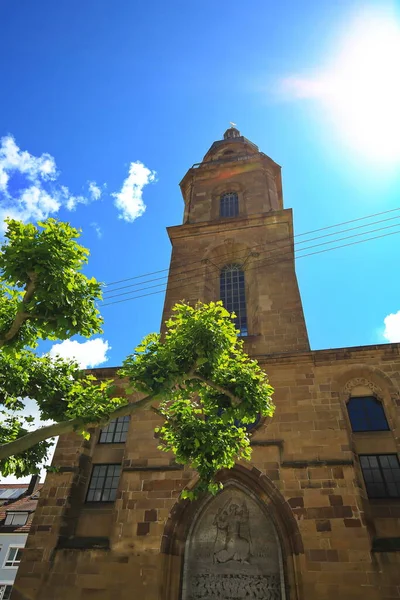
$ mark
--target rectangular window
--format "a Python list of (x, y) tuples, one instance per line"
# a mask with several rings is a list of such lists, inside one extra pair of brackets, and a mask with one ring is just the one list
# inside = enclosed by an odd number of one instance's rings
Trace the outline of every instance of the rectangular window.
[(125, 417), (120, 417), (111, 421), (108, 425), (101, 429), (99, 440), (99, 443), (121, 443), (126, 442), (130, 418), (129, 416), (123, 416)]
[(121, 469), (121, 465), (117, 464), (113, 464), (109, 465), (94, 465), (86, 499), (87, 502), (113, 502), (116, 498), (116, 494), (120, 476)]
[(360, 462), (364, 478), (368, 496), (370, 498), (396, 498), (400, 497), (400, 465), (399, 460), (396, 454), (380, 454), (378, 455), (360, 455)]
[(11, 596), (12, 586), (11, 584), (0, 583), (0, 600), (10, 600)]
[(29, 516), (27, 512), (18, 512), (10, 513), (12, 512), (7, 512), (7, 513), (4, 525), (6, 526), (10, 526), (25, 525), (27, 521)]
[(22, 551), (22, 547), (10, 546), (8, 552), (7, 557), (4, 563), (4, 567), (7, 568), (15, 568), (19, 566), (21, 559)]

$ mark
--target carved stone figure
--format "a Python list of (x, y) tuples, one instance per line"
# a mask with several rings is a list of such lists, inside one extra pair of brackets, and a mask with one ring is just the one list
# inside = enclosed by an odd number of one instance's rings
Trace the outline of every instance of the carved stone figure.
[(186, 544), (182, 592), (182, 600), (281, 600), (285, 599), (280, 545), (273, 522), (261, 504), (246, 491), (232, 484), (227, 486), (200, 511), (193, 525)]
[(248, 562), (251, 555), (251, 543), (249, 523), (249, 512), (245, 501), (240, 505), (237, 504), (230, 498), (225, 505), (219, 510), (214, 519), (214, 523), (217, 529), (217, 534), (214, 549), (214, 557), (216, 562), (223, 563), (232, 560), (242, 562)]

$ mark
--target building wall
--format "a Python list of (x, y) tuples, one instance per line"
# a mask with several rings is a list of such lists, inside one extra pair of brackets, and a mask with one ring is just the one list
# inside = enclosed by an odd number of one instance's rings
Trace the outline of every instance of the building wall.
[[(358, 452), (399, 452), (400, 370), (400, 348), (398, 344), (302, 353), (260, 358), (275, 388), (276, 413), (253, 434), (253, 455), (250, 463), (238, 465), (232, 472), (220, 474), (222, 479), (232, 478), (260, 498), (273, 516), (281, 536), (288, 587), (287, 599), (360, 598), (367, 600), (399, 598), (399, 553), (390, 551), (390, 541), (382, 546), (382, 540), (400, 539), (400, 505), (398, 501), (368, 500), (358, 460)], [(20, 593), (12, 598), (67, 599), (73, 584), (75, 598), (130, 599), (133, 590), (144, 600), (179, 599), (183, 556), (187, 535), (199, 504), (179, 501), (181, 488), (194, 483), (193, 473), (174, 464), (173, 458), (158, 451), (154, 431), (159, 419), (153, 412), (143, 412), (131, 422), (128, 441), (122, 448), (98, 448), (95, 435), (90, 445), (74, 436), (62, 437), (56, 451), (55, 462), (65, 466), (60, 473), (48, 475), (35, 516), (16, 586)], [(392, 431), (366, 434), (352, 434), (345, 406), (351, 392), (366, 389), (380, 397)], [(109, 462), (122, 458), (123, 469), (117, 501), (112, 505), (85, 506), (84, 499), (91, 462), (104, 462), (99, 452), (111, 452)], [(81, 449), (80, 470), (76, 457)], [(99, 374), (108, 375), (110, 370), (104, 369)]]
[(12, 546), (17, 546), (24, 547), (27, 539), (27, 534), (22, 534), (0, 533), (0, 584), (5, 583), (13, 583), (17, 572), (18, 568), (4, 567), (4, 563), (8, 555), (9, 547)]

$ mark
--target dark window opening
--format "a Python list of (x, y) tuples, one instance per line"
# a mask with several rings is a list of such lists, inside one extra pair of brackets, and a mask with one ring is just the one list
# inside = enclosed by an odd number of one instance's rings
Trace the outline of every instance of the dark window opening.
[(120, 476), (121, 468), (120, 464), (112, 464), (110, 465), (95, 465), (93, 468), (86, 500), (88, 502), (113, 502), (116, 498), (116, 494)]
[(353, 432), (380, 431), (386, 431), (390, 429), (381, 402), (374, 397), (355, 397), (350, 399), (347, 405), (347, 408)]
[(227, 193), (222, 195), (220, 199), (220, 216), (228, 218), (230, 217), (234, 217), (238, 216), (239, 212), (238, 196), (237, 193)]
[(99, 440), (99, 443), (121, 443), (126, 442), (129, 425), (130, 417), (128, 416), (124, 416), (111, 421), (105, 427), (101, 429)]
[(235, 324), (241, 336), (246, 336), (248, 333), (247, 321), (244, 272), (242, 270), (240, 265), (233, 264), (225, 266), (221, 271), (220, 276), (220, 297), (224, 306), (230, 313), (234, 312), (236, 316), (235, 319)]
[(0, 600), (10, 600), (11, 597), (12, 585), (8, 584), (0, 584)]
[(396, 498), (400, 497), (400, 465), (399, 460), (396, 454), (380, 454), (378, 455), (360, 455), (360, 462), (364, 478), (368, 496), (370, 498)]

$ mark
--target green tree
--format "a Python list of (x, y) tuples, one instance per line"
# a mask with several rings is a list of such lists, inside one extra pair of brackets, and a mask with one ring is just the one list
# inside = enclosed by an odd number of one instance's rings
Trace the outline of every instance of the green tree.
[[(177, 462), (190, 465), (200, 474), (196, 492), (206, 489), (214, 493), (219, 488), (213, 478), (219, 469), (232, 467), (237, 459), (250, 459), (250, 440), (246, 426), (258, 417), (272, 415), (271, 389), (266, 374), (244, 352), (231, 316), (220, 303), (199, 304), (195, 307), (182, 303), (175, 306), (164, 336), (150, 334), (124, 361), (118, 375), (126, 382), (126, 397), (115, 397), (113, 381), (100, 381), (81, 370), (76, 362), (37, 354), (39, 340), (65, 340), (77, 334), (87, 337), (101, 332), (102, 320), (95, 304), (101, 297), (101, 286), (94, 278), (88, 279), (81, 270), (88, 261), (88, 250), (78, 244), (79, 232), (66, 223), (49, 219), (36, 226), (8, 219), (5, 240), (0, 251), (0, 400), (2, 419), (0, 426), (0, 470), (3, 475), (13, 474), (20, 476), (38, 472), (40, 463), (46, 460), (52, 437), (73, 431), (88, 437), (88, 431), (120, 416), (131, 415), (139, 409), (154, 410), (164, 419), (157, 431), (161, 449), (175, 454)], [(30, 430), (33, 418), (22, 416), (26, 398), (35, 399), (41, 420), (52, 420), (54, 424)]]

